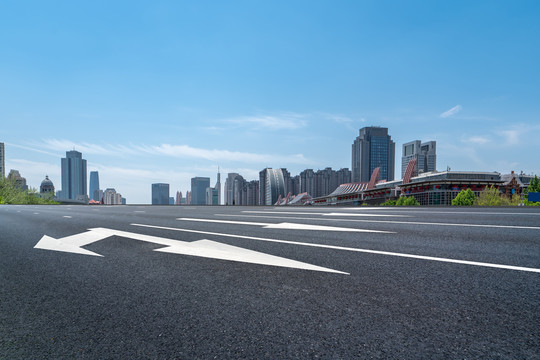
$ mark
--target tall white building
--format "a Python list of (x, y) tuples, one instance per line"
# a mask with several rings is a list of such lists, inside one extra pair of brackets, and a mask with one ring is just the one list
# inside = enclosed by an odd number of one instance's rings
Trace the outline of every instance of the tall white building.
[(403, 178), (409, 162), (413, 159), (417, 159), (416, 168), (416, 173), (417, 175), (424, 172), (431, 172), (436, 170), (436, 141), (429, 141), (422, 144), (420, 140), (416, 140), (403, 144), (402, 151), (401, 177)]
[(104, 191), (103, 197), (103, 201), (105, 205), (120, 205), (123, 203), (121, 194), (117, 193), (115, 189), (113, 188), (109, 188)]

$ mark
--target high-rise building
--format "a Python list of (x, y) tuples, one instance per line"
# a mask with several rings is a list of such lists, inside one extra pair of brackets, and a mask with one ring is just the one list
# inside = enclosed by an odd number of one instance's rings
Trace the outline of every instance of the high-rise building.
[(299, 189), (296, 194), (307, 192), (311, 197), (318, 197), (327, 195), (334, 191), (339, 185), (351, 182), (351, 173), (349, 169), (345, 168), (335, 171), (328, 167), (322, 170), (315, 172), (311, 169), (307, 169), (301, 172), (299, 176)]
[(99, 184), (99, 176), (98, 171), (92, 171), (90, 172), (89, 191), (89, 197), (94, 200), (97, 201), (102, 201), (99, 197), (99, 193), (100, 192), (96, 191), (100, 189)]
[(154, 183), (156, 184), (152, 184), (152, 205), (168, 205), (169, 203), (169, 184), (161, 183)]
[(22, 177), (19, 172), (18, 170), (11, 169), (9, 173), (7, 179), (15, 184), (16, 187), (24, 191), (28, 190), (28, 187), (26, 182), (26, 178)]
[(313, 170), (314, 169), (306, 169), (300, 173), (300, 189), (299, 193), (303, 193), (306, 192), (312, 196), (313, 197), (315, 197), (315, 174)]
[(186, 191), (186, 195), (185, 202), (186, 205), (191, 205), (191, 193), (190, 191)]
[(436, 141), (429, 141), (422, 144), (420, 140), (416, 140), (403, 144), (402, 150), (401, 177), (403, 178), (410, 160), (416, 159), (416, 174), (419, 174), (423, 172), (431, 172), (436, 170)]
[(210, 185), (210, 178), (206, 177), (195, 177), (191, 179), (191, 205), (206, 205), (206, 190)]
[(176, 205), (181, 205), (182, 203), (182, 193), (181, 191), (177, 191), (176, 196), (175, 206)]
[(388, 128), (378, 127), (365, 127), (359, 130), (359, 135), (352, 145), (352, 182), (368, 182), (374, 170), (378, 167), (380, 168), (380, 179), (390, 181), (394, 180), (395, 156), (395, 144), (388, 133)]
[(5, 177), (5, 150), (4, 143), (1, 143), (0, 141), (0, 178), (2, 181)]
[(245, 205), (253, 206), (259, 204), (259, 181), (257, 180), (253, 180), (247, 183), (246, 182), (245, 191), (245, 196), (242, 197), (246, 199)]
[(216, 184), (213, 188), (209, 186), (206, 190), (206, 204), (209, 205), (220, 205), (221, 203), (221, 190), (220, 175), (219, 168), (218, 166), (217, 180)]
[(122, 205), (123, 203), (121, 194), (117, 193), (115, 189), (113, 188), (108, 188), (104, 191), (103, 196), (103, 201), (105, 205)]
[(221, 196), (222, 190), (221, 191), (220, 173), (219, 168), (218, 166), (217, 180), (214, 190), (217, 191), (217, 204), (214, 204), (215, 201), (213, 201), (213, 205), (221, 205), (222, 201), (222, 194)]
[(241, 205), (241, 202), (239, 202), (241, 195), (239, 192), (242, 188), (243, 183), (245, 182), (244, 178), (240, 175), (236, 173), (229, 173), (225, 181), (224, 191), (225, 199), (225, 205)]
[(285, 184), (283, 170), (285, 169), (278, 169), (266, 168), (260, 172), (259, 190), (262, 197), (259, 201), (263, 205), (274, 205), (280, 197), (284, 197), (288, 194), (285, 194)]
[(82, 158), (82, 153), (74, 150), (66, 152), (66, 158), (61, 158), (61, 165), (62, 189), (61, 193), (63, 199), (77, 199), (83, 197), (87, 197), (87, 164), (86, 160)]
[(95, 201), (101, 202), (103, 201), (104, 193), (102, 189), (97, 189), (99, 190), (94, 191), (94, 197), (93, 197)]

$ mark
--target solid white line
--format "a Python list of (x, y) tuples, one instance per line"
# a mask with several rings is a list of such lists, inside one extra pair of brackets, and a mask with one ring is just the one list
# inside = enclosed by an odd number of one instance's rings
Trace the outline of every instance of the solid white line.
[(339, 211), (353, 211), (376, 210), (382, 210), (399, 212), (416, 213), (427, 213), (425, 212), (436, 214), (452, 214), (459, 215), (464, 214), (487, 215), (533, 215), (540, 216), (540, 212), (500, 212), (478, 211), (437, 211), (436, 209), (428, 208), (424, 210), (417, 209), (413, 209), (409, 207), (402, 208), (396, 207), (387, 207), (371, 208), (359, 207), (357, 208), (340, 208)]
[(63, 218), (72, 218), (72, 216), (63, 216)]
[(282, 214), (305, 215), (310, 215), (333, 216), (353, 216), (374, 217), (410, 217), (406, 215), (377, 214), (359, 213), (335, 213), (313, 212), (303, 212), (271, 211), (241, 211), (244, 213), (248, 213), (271, 214)]
[(244, 225), (265, 226), (269, 224), (270, 223), (250, 222), (237, 221), (227, 220), (216, 220), (210, 219), (190, 218), (177, 218), (176, 220), (190, 221), (199, 222), (221, 223), (229, 224)]
[[(517, 229), (540, 230), (540, 227), (524, 226), (502, 225), (480, 224), (467, 224), (445, 223), (418, 222), (410, 221), (375, 220), (347, 219), (328, 219), (322, 218), (316, 220), (337, 221), (359, 222), (376, 223), (403, 224), (410, 225), (424, 225), (445, 226), (468, 227), (476, 227), (499, 228)], [(240, 217), (264, 218), (285, 219), (308, 220), (314, 220), (314, 218), (292, 217), (267, 216), (247, 215), (219, 214), (214, 214), (217, 216)]]
[(348, 251), (374, 254), (410, 258), (434, 261), (460, 264), (469, 265), (492, 268), (497, 268), (510, 270), (540, 273), (540, 269), (507, 265), (496, 264), (454, 259), (418, 255), (402, 253), (390, 252), (365, 249), (344, 247), (320, 244), (306, 243), (294, 241), (281, 240), (248, 236), (210, 232), (177, 228), (132, 223), (130, 225), (135, 226), (158, 229), (186, 232), (227, 237), (247, 239), (270, 242), (304, 246)]
[(205, 222), (216, 223), (220, 223), (240, 225), (260, 226), (267, 229), (282, 229), (295, 230), (328, 231), (360, 232), (383, 233), (395, 233), (393, 232), (376, 230), (360, 229), (317, 225), (294, 223), (289, 223), (285, 222), (279, 223), (270, 223), (248, 222), (235, 221), (223, 220), (212, 219), (190, 218), (177, 218), (177, 220), (186, 221)]

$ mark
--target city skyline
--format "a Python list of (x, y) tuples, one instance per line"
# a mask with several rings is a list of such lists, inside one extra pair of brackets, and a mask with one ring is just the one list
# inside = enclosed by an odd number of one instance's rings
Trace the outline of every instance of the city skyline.
[(248, 181), (258, 179), (261, 168), (287, 168), (292, 175), (307, 169), (351, 168), (351, 145), (362, 127), (379, 126), (388, 128), (396, 147), (395, 178), (401, 174), (401, 145), (418, 139), (437, 142), (437, 170), (520, 172), (540, 174), (540, 163), (536, 158), (540, 133), (539, 75), (538, 71), (540, 26), (536, 20), (540, 7), (536, 2), (454, 2), (450, 3), (398, 2), (312, 2), (291, 4), (287, 2), (200, 5), (183, 2), (163, 2), (159, 5), (115, 2), (105, 10), (98, 4), (67, 4), (54, 10), (43, 3), (2, 4), (2, 12), (9, 15), (0, 24), (2, 67), (0, 89), (0, 142), (5, 144), (5, 172), (16, 168), (32, 187), (37, 188), (47, 174), (60, 191), (60, 159), (69, 148), (84, 153), (89, 171), (99, 171), (100, 182), (118, 188), (131, 204), (151, 202), (151, 183), (170, 183), (171, 194), (189, 191), (191, 177), (209, 177), (214, 185), (218, 165), (223, 174), (239, 173)]

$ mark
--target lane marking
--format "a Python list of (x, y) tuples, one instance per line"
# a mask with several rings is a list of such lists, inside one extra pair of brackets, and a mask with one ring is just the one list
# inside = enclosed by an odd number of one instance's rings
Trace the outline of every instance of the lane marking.
[(63, 216), (63, 218), (72, 218), (72, 216)]
[(478, 224), (468, 224), (446, 223), (417, 222), (413, 221), (404, 221), (382, 220), (373, 220), (351, 219), (338, 219), (312, 218), (285, 216), (281, 217), (277, 216), (249, 215), (220, 214), (213, 214), (217, 216), (236, 217), (265, 218), (284, 219), (307, 220), (314, 220), (321, 221), (319, 220), (353, 222), (374, 223), (402, 224), (411, 225), (426, 225), (445, 226), (468, 227), (476, 227), (499, 228), (517, 229), (540, 230), (540, 227), (528, 226), (504, 225)]
[(375, 214), (353, 213), (339, 213), (307, 212), (303, 212), (271, 211), (241, 211), (244, 213), (248, 213), (271, 214), (282, 214), (305, 215), (310, 215), (333, 216), (353, 216), (376, 217), (409, 217), (411, 216), (403, 215), (381, 214)]
[(269, 242), (304, 246), (356, 252), (400, 257), (442, 262), (476, 266), (482, 267), (495, 268), (518, 271), (540, 273), (540, 269), (534, 268), (516, 266), (482, 262), (445, 258), (419, 255), (403, 253), (380, 251), (367, 249), (355, 248), (321, 244), (306, 243), (300, 242), (265, 238), (230, 234), (202, 231), (151, 225), (133, 223), (129, 225), (157, 229), (194, 233), (219, 236), (246, 239)]
[(540, 212), (497, 212), (475, 211), (438, 211), (435, 209), (424, 209), (426, 210), (408, 208), (388, 207), (379, 207), (375, 208), (365, 207), (359, 207), (357, 208), (339, 208), (339, 211), (354, 211), (377, 210), (383, 210), (391, 212), (393, 211), (397, 212), (418, 213), (443, 214), (452, 214), (459, 215), (463, 214), (494, 215), (533, 215), (540, 216)]
[(264, 228), (271, 229), (305, 230), (322, 231), (333, 231), (356, 232), (386, 233), (396, 233), (394, 232), (375, 230), (360, 229), (337, 227), (317, 225), (302, 224), (294, 223), (272, 223), (250, 222), (237, 221), (223, 220), (212, 219), (190, 218), (178, 218), (175, 220), (197, 222), (230, 224), (239, 225), (260, 226)]
[(282, 257), (271, 255), (256, 251), (217, 242), (205, 239), (191, 242), (180, 241), (172, 239), (135, 233), (105, 228), (93, 228), (85, 232), (57, 239), (44, 235), (34, 247), (39, 249), (73, 253), (85, 255), (98, 256), (103, 256), (94, 252), (87, 250), (81, 247), (113, 236), (119, 236), (125, 238), (154, 243), (165, 246), (154, 251), (216, 259), (264, 265), (334, 273), (349, 275), (348, 273), (314, 265)]

